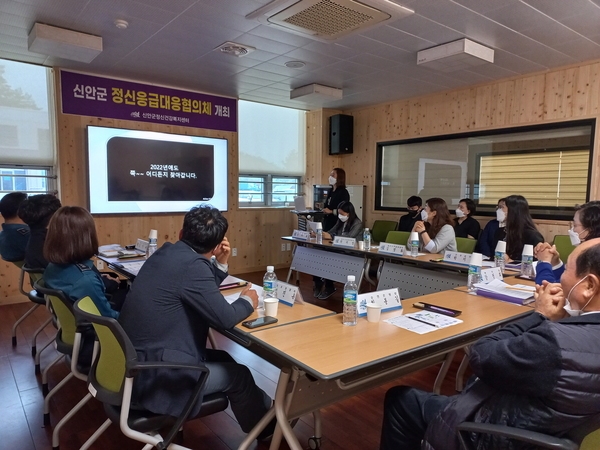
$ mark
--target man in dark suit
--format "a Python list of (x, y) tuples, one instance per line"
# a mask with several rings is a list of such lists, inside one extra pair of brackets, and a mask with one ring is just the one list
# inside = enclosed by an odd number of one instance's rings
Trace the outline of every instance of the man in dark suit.
[[(205, 389), (205, 394), (224, 392), (228, 397), (233, 411), (243, 431), (248, 433), (271, 407), (272, 399), (257, 387), (248, 368), (235, 362), (227, 352), (205, 348), (209, 327), (228, 330), (250, 315), (259, 304), (256, 291), (245, 288), (237, 300), (229, 304), (217, 288), (227, 275), (227, 263), (231, 250), (225, 234), (229, 224), (218, 210), (209, 206), (199, 206), (186, 214), (178, 243), (166, 243), (146, 261), (135, 280), (121, 311), (119, 321), (135, 347), (140, 361), (163, 361), (206, 366), (210, 372)], [(152, 412), (176, 416), (180, 414), (198, 378), (198, 371), (166, 370), (141, 371), (134, 385), (134, 400)], [(201, 407), (197, 403), (189, 417), (197, 415)], [(267, 427), (264, 436), (272, 433), (272, 428)]]

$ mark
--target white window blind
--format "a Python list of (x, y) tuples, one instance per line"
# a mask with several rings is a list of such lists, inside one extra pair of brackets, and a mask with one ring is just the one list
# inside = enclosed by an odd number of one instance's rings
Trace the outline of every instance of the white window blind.
[(43, 67), (0, 59), (0, 165), (23, 165), (52, 166), (54, 162), (54, 152), (50, 125), (52, 120), (51, 116), (53, 109), (50, 105), (51, 79), (51, 70)]
[(238, 106), (239, 172), (245, 174), (262, 174), (296, 176), (303, 176), (305, 172), (305, 111), (239, 100)]

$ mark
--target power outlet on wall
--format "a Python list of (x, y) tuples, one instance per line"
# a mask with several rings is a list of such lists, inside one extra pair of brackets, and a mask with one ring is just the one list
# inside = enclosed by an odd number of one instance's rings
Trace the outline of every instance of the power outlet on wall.
[(96, 259), (96, 268), (100, 271), (104, 270), (105, 266), (104, 265), (104, 261), (100, 259)]
[(285, 243), (282, 243), (281, 246), (281, 251), (285, 251), (286, 250), (286, 246)]
[(235, 256), (233, 257), (237, 256), (237, 248), (232, 248), (232, 256)]
[(286, 250), (289, 251), (291, 250), (291, 243), (286, 243)]

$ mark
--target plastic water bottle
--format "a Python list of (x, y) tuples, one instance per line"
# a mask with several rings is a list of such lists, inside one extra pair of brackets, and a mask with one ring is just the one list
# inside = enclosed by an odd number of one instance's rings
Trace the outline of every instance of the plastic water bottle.
[(317, 222), (316, 229), (316, 240), (317, 244), (322, 244), (323, 242), (323, 233), (322, 224), (321, 222)]
[(500, 268), (503, 273), (505, 269), (505, 257), (504, 259), (506, 248), (506, 242), (504, 241), (499, 241), (495, 249), (494, 258), (495, 267), (499, 267)]
[(371, 248), (371, 235), (369, 229), (370, 228), (364, 228), (363, 235), (364, 249), (365, 251), (369, 251)]
[(469, 291), (471, 292), (476, 290), (475, 284), (481, 282), (481, 271), (482, 261), (483, 257), (481, 253), (472, 253), (468, 273), (468, 277), (467, 286)]
[(523, 250), (521, 261), (521, 269), (520, 276), (524, 277), (533, 278), (534, 274), (533, 269), (533, 246), (529, 244), (525, 244)]
[(358, 288), (355, 282), (355, 275), (348, 275), (346, 284), (344, 285), (343, 300), (343, 324), (348, 326), (352, 326), (356, 325), (357, 321), (358, 314), (357, 307), (357, 302)]
[(267, 266), (267, 271), (263, 278), (263, 282), (264, 298), (277, 298), (276, 290), (277, 288), (277, 278), (274, 272), (274, 266)]
[(419, 244), (419, 237), (417, 232), (411, 232), (410, 239), (410, 249), (411, 253), (410, 253), (412, 257), (416, 257), (418, 256)]
[(156, 230), (151, 229), (149, 235), (149, 243), (147, 251), (147, 257), (150, 257), (157, 249), (157, 230)]

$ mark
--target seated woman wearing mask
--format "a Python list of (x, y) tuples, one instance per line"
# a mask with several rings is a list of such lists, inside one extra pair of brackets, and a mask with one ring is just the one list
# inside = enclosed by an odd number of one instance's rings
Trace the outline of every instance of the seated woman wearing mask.
[(502, 208), (505, 207), (505, 199), (503, 198), (498, 200), (496, 211), (496, 218), (489, 221), (486, 225), (478, 240), (474, 251), (483, 255), (489, 258), (493, 258), (495, 251), (495, 241), (494, 237), (500, 228), (504, 228), (506, 219), (505, 214)]
[(421, 212), (422, 221), (416, 222), (413, 228), (419, 235), (423, 250), (430, 253), (441, 253), (445, 251), (457, 251), (453, 222), (451, 218), (445, 201), (440, 198), (431, 198), (426, 201), (426, 206)]
[[(356, 215), (355, 208), (351, 202), (342, 202), (337, 206), (338, 214), (338, 220), (332, 228), (326, 232), (323, 232), (323, 239), (332, 240), (337, 236), (354, 238), (358, 240), (362, 240), (363, 225), (361, 221)], [(332, 280), (323, 280), (321, 277), (313, 276), (314, 286), (314, 296), (322, 300), (327, 299), (336, 291)], [(325, 289), (323, 290), (323, 283), (325, 283)]]
[(522, 256), (524, 245), (528, 244), (534, 247), (545, 240), (536, 227), (531, 216), (527, 200), (522, 195), (511, 195), (505, 198), (504, 204), (501, 208), (506, 218), (506, 228), (499, 228), (495, 234), (493, 248), (495, 249), (498, 241), (502, 240), (506, 241), (506, 251), (505, 258), (509, 261), (520, 261)]
[(481, 228), (479, 222), (472, 217), (476, 211), (476, 206), (472, 199), (467, 198), (459, 200), (459, 205), (455, 212), (456, 216), (454, 229), (456, 237), (478, 239)]
[[(582, 205), (576, 210), (573, 220), (573, 226), (568, 232), (573, 246), (579, 245), (583, 241), (600, 237), (600, 201), (592, 201)], [(538, 261), (536, 268), (536, 284), (541, 284), (545, 280), (551, 283), (556, 283), (560, 282), (560, 278), (565, 269), (564, 265), (555, 246), (545, 242), (538, 244), (535, 248), (534, 253)]]

